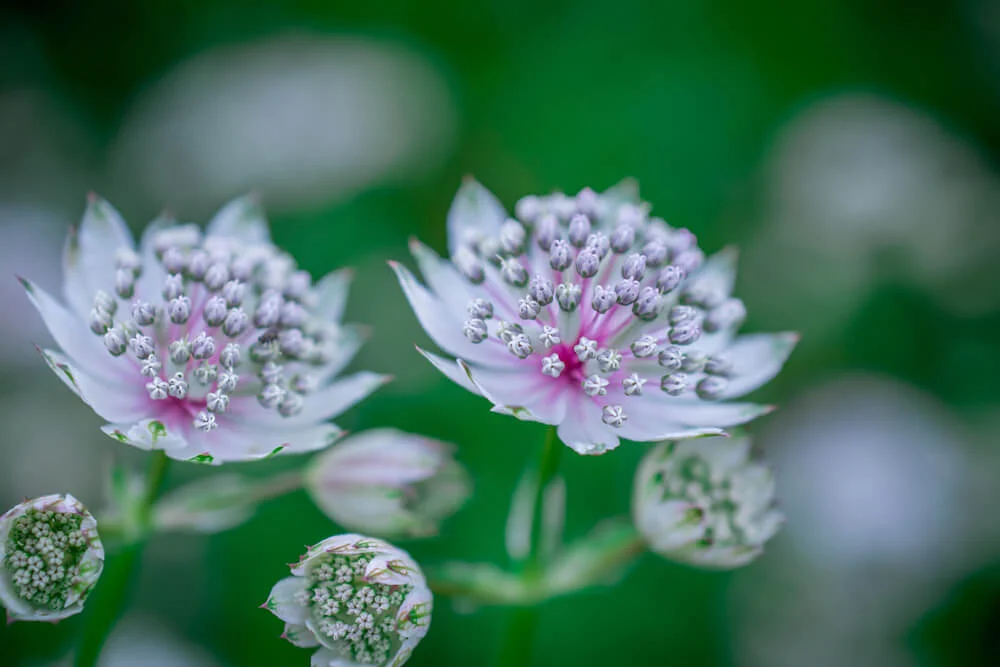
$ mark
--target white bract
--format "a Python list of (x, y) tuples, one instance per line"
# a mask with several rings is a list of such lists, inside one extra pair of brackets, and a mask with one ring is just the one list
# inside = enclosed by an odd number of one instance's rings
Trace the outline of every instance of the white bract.
[(291, 569), (292, 576), (277, 582), (264, 606), (286, 623), (283, 638), (300, 647), (320, 647), (311, 660), (313, 667), (351, 667), (355, 665), (376, 665), (380, 667), (398, 667), (408, 660), (414, 648), (427, 632), (431, 620), (432, 595), (416, 562), (404, 551), (383, 541), (355, 534), (333, 536), (312, 547)]
[(557, 426), (560, 439), (581, 454), (600, 454), (618, 446), (620, 437), (642, 442), (716, 434), (768, 412), (768, 406), (728, 401), (763, 385), (778, 373), (798, 338), (794, 333), (736, 336), (746, 313), (742, 301), (731, 296), (735, 275), (736, 254), (728, 249), (706, 260), (690, 230), (673, 228), (653, 217), (628, 184), (600, 194), (585, 188), (575, 198), (560, 194), (524, 197), (516, 206), (516, 219), (510, 218), (495, 197), (472, 179), (461, 187), (448, 216), (450, 263), (415, 241), (411, 247), (427, 285), (422, 285), (403, 265), (391, 263), (415, 313), (430, 337), (456, 360), (421, 351), (441, 371), (458, 384), (491, 400), (494, 411)]
[(205, 229), (160, 218), (149, 226), (137, 248), (122, 218), (107, 202), (92, 196), (79, 230), (69, 236), (64, 256), (64, 305), (26, 279), (20, 280), (62, 351), (41, 351), (52, 370), (108, 423), (102, 430), (118, 440), (145, 449), (161, 449), (174, 459), (213, 463), (260, 459), (276, 454), (322, 449), (342, 433), (328, 421), (380, 386), (387, 378), (370, 372), (334, 379), (359, 348), (363, 337), (358, 328), (339, 324), (347, 294), (349, 273), (336, 271), (316, 283), (273, 243), (258, 204), (251, 198), (236, 199), (221, 210)]
[(762, 553), (764, 543), (774, 535), (783, 523), (785, 517), (775, 508), (773, 471), (762, 464), (751, 462), (749, 457), (750, 441), (746, 438), (709, 437), (700, 439), (666, 442), (653, 449), (642, 461), (636, 475), (633, 503), (633, 520), (651, 550), (669, 559), (707, 568), (727, 569), (746, 565)]
[(470, 482), (466, 471), (453, 457), (453, 447), (442, 442), (392, 429), (375, 429), (350, 437), (313, 459), (305, 475), (305, 485), (316, 504), (335, 521), (347, 528), (385, 537), (418, 537), (436, 534), (440, 522), (457, 511), (469, 496)]
[(71, 495), (49, 495), (19, 504), (0, 517), (0, 603), (6, 608), (9, 621), (58, 621), (83, 611), (84, 602), (101, 575), (104, 559), (104, 551), (97, 529), (97, 522), (84, 506)]

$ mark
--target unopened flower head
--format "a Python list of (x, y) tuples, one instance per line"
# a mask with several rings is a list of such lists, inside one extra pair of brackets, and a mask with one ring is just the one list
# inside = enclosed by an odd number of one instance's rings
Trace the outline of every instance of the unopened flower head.
[(701, 439), (661, 443), (644, 458), (636, 474), (632, 517), (650, 549), (669, 559), (708, 568), (728, 569), (745, 565), (763, 553), (763, 544), (776, 533), (785, 519), (775, 507), (773, 474), (770, 468), (751, 461), (749, 456), (750, 442), (747, 438), (710, 437)]
[(306, 487), (317, 505), (337, 523), (351, 529), (385, 537), (422, 537), (437, 533), (439, 523), (458, 510), (469, 496), (470, 482), (466, 471), (453, 457), (453, 446), (442, 442), (392, 429), (375, 429), (350, 437), (313, 459), (306, 475)]
[(599, 454), (617, 447), (620, 437), (643, 442), (722, 433), (725, 428), (746, 422), (769, 410), (765, 405), (726, 402), (749, 392), (771, 379), (780, 369), (798, 338), (793, 334), (736, 336), (746, 312), (742, 302), (731, 295), (735, 277), (736, 254), (728, 249), (706, 259), (693, 234), (651, 216), (628, 183), (599, 194), (588, 188), (572, 197), (560, 193), (520, 199), (511, 218), (492, 194), (471, 179), (462, 186), (448, 215), (450, 263), (415, 241), (411, 247), (427, 285), (422, 285), (403, 265), (391, 263), (410, 303), (429, 336), (456, 360), (423, 354), (454, 382), (489, 399), (497, 412), (557, 426), (561, 441), (583, 454)]
[(147, 229), (138, 248), (119, 214), (106, 202), (93, 196), (78, 232), (69, 236), (64, 258), (64, 306), (28, 280), (21, 281), (62, 351), (42, 351), (53, 371), (108, 423), (103, 430), (123, 442), (145, 449), (163, 449), (171, 458), (213, 463), (264, 458), (277, 453), (316, 450), (332, 442), (341, 431), (326, 421), (373, 391), (386, 378), (366, 371), (340, 380), (333, 379), (358, 349), (363, 334), (355, 327), (339, 325), (350, 279), (346, 272), (334, 272), (316, 283), (270, 241), (267, 225), (253, 198), (239, 198), (222, 209), (203, 232), (198, 226), (159, 219)]
[(264, 606), (286, 623), (283, 638), (300, 647), (320, 647), (311, 660), (314, 667), (350, 667), (354, 665), (376, 665), (380, 667), (398, 667), (407, 661), (415, 647), (427, 632), (431, 620), (432, 596), (420, 568), (406, 552), (384, 541), (355, 534), (333, 536), (312, 547), (292, 569), (292, 576), (279, 581), (273, 588)]
[(99, 578), (103, 568), (104, 554), (95, 519), (73, 496), (49, 495), (19, 504), (0, 517), (0, 604), (6, 608), (9, 621), (57, 621), (79, 613), (83, 608), (85, 600)]

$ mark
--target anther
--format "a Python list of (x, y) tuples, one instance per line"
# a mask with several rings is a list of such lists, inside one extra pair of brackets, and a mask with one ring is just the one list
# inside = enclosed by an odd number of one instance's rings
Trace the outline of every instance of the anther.
[(191, 344), (186, 337), (171, 342), (168, 349), (170, 360), (176, 364), (182, 364), (187, 362), (191, 356)]
[(704, 400), (714, 400), (720, 398), (728, 386), (728, 382), (725, 378), (714, 375), (709, 375), (700, 380), (696, 387), (696, 392), (698, 396)]
[(199, 249), (192, 252), (188, 259), (187, 271), (187, 275), (196, 281), (201, 281), (204, 277), (209, 267), (210, 259), (208, 253)]
[(530, 225), (537, 219), (542, 210), (542, 206), (538, 196), (532, 195), (527, 195), (518, 200), (515, 206), (515, 213), (517, 218)]
[(598, 215), (599, 211), (599, 205), (600, 201), (599, 196), (594, 190), (588, 187), (583, 187), (576, 196), (575, 201), (576, 210), (582, 214), (587, 216), (594, 217)]
[(193, 421), (193, 425), (199, 430), (206, 433), (218, 428), (215, 415), (205, 411), (200, 411)]
[(138, 326), (148, 326), (154, 323), (156, 314), (155, 307), (151, 303), (137, 299), (132, 306), (132, 317)]
[(671, 308), (668, 315), (668, 319), (670, 323), (675, 325), (683, 322), (695, 320), (699, 316), (699, 312), (695, 307), (684, 305), (679, 305)]
[(508, 345), (508, 349), (514, 354), (521, 359), (524, 359), (531, 355), (533, 349), (529, 339), (525, 334), (519, 333), (513, 335)]
[(725, 353), (718, 353), (711, 356), (705, 361), (704, 372), (710, 375), (727, 376), (731, 374), (733, 369), (733, 362), (731, 356)]
[(161, 258), (161, 263), (164, 269), (169, 273), (173, 274), (182, 272), (185, 268), (186, 264), (186, 258), (183, 252), (178, 247), (172, 246), (165, 250)]
[(470, 317), (484, 320), (491, 319), (494, 314), (494, 308), (492, 302), (482, 298), (475, 298), (470, 300), (467, 306), (467, 311)]
[(114, 356), (120, 356), (127, 350), (127, 339), (124, 330), (119, 326), (114, 326), (105, 333), (103, 338), (106, 349)]
[(597, 232), (590, 235), (586, 243), (586, 247), (594, 251), (602, 261), (607, 256), (610, 250), (610, 242), (606, 235), (601, 232)]
[(575, 311), (579, 304), (581, 296), (581, 287), (575, 283), (562, 283), (556, 287), (556, 299), (561, 309), (566, 312), (571, 312)]
[(553, 283), (550, 279), (537, 275), (531, 279), (529, 284), (528, 293), (536, 302), (543, 306), (549, 305), (554, 299), (555, 288)]
[(258, 395), (258, 401), (264, 408), (275, 408), (284, 397), (286, 390), (277, 384), (265, 384), (262, 388)]
[(596, 374), (594, 374), (582, 381), (582, 387), (585, 393), (589, 396), (603, 396), (607, 394), (607, 388), (609, 381), (602, 377)]
[(191, 300), (186, 296), (182, 295), (170, 300), (167, 307), (167, 313), (170, 320), (176, 324), (185, 324), (191, 316)]
[(452, 263), (457, 269), (466, 279), (475, 284), (479, 284), (483, 282), (485, 278), (484, 268), (479, 259), (473, 251), (466, 246), (460, 246), (452, 257)]
[(280, 326), (288, 328), (298, 328), (303, 326), (307, 318), (307, 313), (304, 307), (295, 301), (287, 301), (282, 307), (280, 313)]
[(621, 270), (622, 276), (624, 278), (640, 281), (642, 280), (646, 269), (646, 259), (643, 255), (636, 253), (632, 253), (626, 257)]
[(153, 339), (137, 332), (129, 341), (130, 348), (134, 355), (140, 360), (148, 358), (154, 351), (154, 343)]
[(215, 343), (214, 338), (205, 332), (201, 332), (191, 341), (191, 356), (196, 359), (207, 359), (211, 357), (215, 354)]
[(222, 295), (225, 300), (227, 306), (231, 308), (239, 306), (242, 304), (245, 294), (246, 286), (241, 280), (230, 280), (222, 287)]
[(216, 378), (219, 370), (215, 364), (210, 364), (206, 362), (202, 362), (193, 372), (194, 377), (199, 384), (206, 386), (212, 383)]
[(208, 326), (212, 327), (216, 327), (222, 324), (226, 317), (228, 309), (224, 297), (216, 295), (208, 299), (203, 310), (202, 315), (203, 319)]
[(103, 311), (113, 316), (117, 309), (118, 303), (114, 297), (102, 290), (98, 290), (94, 298), (94, 309)]
[(221, 391), (216, 392), (209, 392), (206, 396), (206, 409), (214, 413), (221, 413), (225, 412), (229, 404), (229, 396)]
[(594, 358), (597, 356), (597, 342), (586, 337), (581, 337), (576, 345), (574, 345), (573, 350), (579, 360), (584, 362)]
[(308, 295), (311, 285), (311, 275), (306, 271), (300, 270), (290, 274), (282, 291), (283, 296), (287, 299), (300, 302)]
[(239, 344), (235, 343), (227, 343), (220, 354), (220, 363), (227, 369), (234, 369), (239, 365), (241, 358), (241, 349)]
[(278, 402), (278, 412), (284, 417), (290, 417), (296, 415), (303, 409), (304, 401), (300, 395), (290, 392), (286, 392), (282, 399)]
[(619, 304), (624, 305), (629, 305), (635, 302), (638, 298), (640, 290), (640, 283), (634, 279), (624, 278), (617, 283), (615, 287), (616, 298)]
[(597, 354), (597, 362), (602, 373), (610, 373), (616, 371), (621, 367), (622, 355), (613, 349), (606, 349)]
[(568, 234), (569, 242), (574, 246), (579, 248), (584, 246), (591, 232), (591, 221), (587, 216), (578, 214), (572, 217), (569, 223)]
[(686, 373), (698, 373), (703, 370), (707, 360), (707, 356), (703, 353), (697, 350), (693, 350), (682, 355), (681, 370)]
[(560, 360), (559, 355), (554, 353), (542, 359), (542, 365), (541, 369), (543, 374), (556, 378), (560, 376), (565, 367), (565, 363)]
[(636, 373), (633, 373), (623, 380), (624, 393), (629, 396), (641, 395), (643, 386), (647, 381), (646, 379), (641, 377)]
[(742, 301), (737, 298), (730, 298), (711, 310), (705, 318), (703, 326), (705, 331), (711, 333), (735, 327), (742, 323), (746, 316), (746, 309)]
[(676, 345), (689, 345), (697, 341), (701, 335), (701, 329), (697, 321), (685, 321), (671, 327), (669, 334), (669, 338), (670, 342)]
[(90, 329), (96, 334), (105, 334), (112, 325), (113, 321), (112, 315), (107, 311), (102, 309), (95, 308), (90, 311), (89, 322), (90, 320)]
[(220, 391), (229, 392), (234, 391), (238, 383), (239, 376), (230, 370), (224, 370), (218, 375), (217, 382), (217, 386)]
[(676, 265), (671, 264), (661, 269), (657, 275), (656, 282), (656, 286), (659, 291), (664, 294), (668, 293), (677, 288), (686, 276), (686, 272)]
[(135, 275), (133, 271), (129, 269), (117, 269), (115, 276), (115, 290), (119, 297), (124, 298), (132, 298), (134, 291), (134, 287)]
[(674, 259), (672, 263), (690, 275), (695, 271), (703, 264), (705, 257), (703, 252), (697, 248), (693, 248), (682, 253)]
[(579, 253), (576, 259), (575, 265), (577, 273), (584, 278), (589, 278), (596, 275), (600, 267), (601, 260), (597, 253), (592, 248), (586, 248)]
[(237, 307), (228, 311), (222, 324), (222, 331), (227, 337), (234, 338), (243, 334), (249, 325), (249, 317), (242, 308)]
[(308, 347), (308, 343), (300, 329), (286, 329), (279, 332), (278, 343), (280, 352), (287, 357), (297, 359), (305, 356)]
[(158, 375), (162, 367), (161, 363), (154, 353), (145, 358), (143, 361), (142, 367), (140, 372), (142, 376), (151, 378)]
[(528, 273), (522, 264), (516, 258), (503, 258), (501, 266), (501, 274), (503, 278), (507, 283), (517, 287), (522, 287), (526, 285), (528, 281)]
[(539, 336), (544, 346), (548, 349), (561, 342), (561, 338), (558, 329), (547, 325), (544, 325), (542, 330)]
[(165, 400), (168, 395), (168, 383), (161, 378), (157, 376), (150, 379), (152, 380), (145, 385), (151, 399), (156, 400)]
[(168, 393), (175, 398), (182, 399), (187, 396), (189, 385), (183, 372), (177, 372), (171, 378), (168, 383)]
[(662, 297), (656, 289), (649, 286), (642, 288), (636, 301), (633, 305), (633, 314), (640, 319), (646, 321), (652, 321), (659, 315), (662, 304)]
[(646, 258), (647, 266), (655, 268), (662, 266), (667, 261), (667, 249), (665, 245), (658, 240), (653, 239), (649, 241), (643, 246), (642, 253)]
[(277, 325), (279, 321), (283, 300), (281, 296), (275, 292), (266, 292), (261, 298), (253, 317), (254, 325), (259, 328), (265, 329), (273, 327)]
[(624, 224), (620, 224), (613, 230), (610, 240), (610, 248), (617, 254), (623, 254), (629, 250), (633, 246), (635, 239), (635, 230), (633, 226)]
[(616, 302), (617, 296), (613, 288), (597, 285), (594, 289), (591, 305), (594, 311), (602, 314), (608, 312)]
[(550, 266), (553, 270), (561, 272), (570, 267), (573, 261), (572, 252), (568, 243), (560, 239), (557, 239), (552, 242), (549, 252), (549, 262)]
[(499, 320), (497, 326), (497, 335), (505, 344), (509, 344), (515, 334), (523, 333), (523, 329), (519, 324), (506, 322), (507, 321)]
[(519, 299), (518, 306), (519, 318), (530, 320), (537, 318), (540, 311), (540, 304), (535, 300), (529, 297)]
[(181, 296), (184, 294), (184, 288), (183, 277), (179, 274), (170, 274), (165, 277), (163, 289), (162, 293), (165, 300), (169, 301)]
[(509, 255), (516, 256), (523, 254), (525, 247), (525, 243), (526, 233), (524, 227), (517, 221), (512, 219), (508, 219), (501, 225), (499, 233), (499, 240), (502, 250)]
[(548, 252), (553, 244), (554, 241), (560, 238), (559, 220), (553, 213), (546, 213), (539, 218), (536, 226), (535, 235), (538, 245), (541, 250)]
[(674, 374), (664, 375), (661, 379), (661, 389), (666, 393), (672, 396), (678, 396), (684, 393), (687, 389), (689, 384), (687, 375), (683, 373), (672, 373)]
[(683, 362), (683, 352), (677, 347), (673, 346), (669, 346), (660, 351), (658, 355), (658, 364), (662, 367), (671, 372), (680, 370)]
[(250, 345), (249, 354), (252, 361), (256, 363), (262, 364), (273, 358), (276, 354), (275, 346), (272, 341), (268, 341), (256, 340)]

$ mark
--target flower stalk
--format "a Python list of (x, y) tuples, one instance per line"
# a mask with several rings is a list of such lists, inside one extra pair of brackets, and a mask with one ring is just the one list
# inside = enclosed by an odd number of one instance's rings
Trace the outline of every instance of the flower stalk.
[(123, 610), (129, 588), (146, 541), (151, 533), (153, 505), (160, 494), (165, 482), (169, 459), (163, 451), (155, 451), (152, 455), (146, 474), (144, 491), (135, 510), (140, 530), (134, 539), (127, 542), (121, 550), (109, 556), (102, 583), (91, 598), (80, 644), (74, 658), (74, 667), (94, 667), (97, 663), (104, 644)]

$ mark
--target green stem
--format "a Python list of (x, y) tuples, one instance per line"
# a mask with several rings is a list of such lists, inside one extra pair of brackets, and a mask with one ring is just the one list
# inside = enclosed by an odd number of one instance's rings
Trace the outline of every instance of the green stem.
[(154, 451), (147, 470), (145, 490), (140, 504), (137, 508), (138, 522), (142, 529), (141, 536), (127, 545), (108, 559), (101, 581), (89, 600), (87, 606), (87, 614), (84, 624), (83, 635), (74, 660), (74, 667), (95, 667), (104, 644), (114, 625), (122, 613), (128, 590), (148, 535), (152, 516), (152, 508), (164, 485), (169, 459), (162, 451)]
[[(529, 581), (535, 580), (543, 573), (542, 549), (544, 522), (544, 500), (547, 490), (557, 475), (563, 446), (558, 439), (555, 427), (549, 427), (539, 458), (533, 501), (529, 550), (523, 565), (522, 576)], [(506, 632), (506, 637), (498, 658), (498, 667), (524, 667), (529, 664), (535, 637), (538, 618), (537, 608), (533, 606), (526, 606), (514, 610)]]

